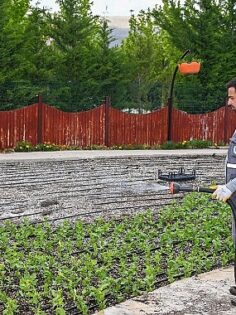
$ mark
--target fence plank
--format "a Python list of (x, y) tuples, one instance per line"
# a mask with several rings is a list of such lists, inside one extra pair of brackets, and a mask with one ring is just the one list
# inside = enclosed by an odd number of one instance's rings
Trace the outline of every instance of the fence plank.
[(28, 140), (33, 144), (37, 144), (37, 104), (32, 104), (30, 106), (15, 110), (7, 111), (0, 111), (0, 149), (10, 148), (16, 146), (17, 142), (24, 140)]
[(44, 110), (44, 126), (43, 135), (44, 142), (48, 142), (58, 144), (58, 145), (79, 146), (104, 145), (104, 122), (103, 124), (104, 116), (104, 105), (88, 111), (76, 113), (63, 112), (53, 107), (43, 104)]
[(201, 114), (189, 114), (185, 112), (173, 109), (173, 131), (172, 138), (174, 142), (181, 142), (185, 140), (196, 139), (209, 140), (215, 143), (225, 142), (225, 138), (229, 139), (234, 129), (232, 125), (235, 125), (234, 121), (236, 121), (236, 113), (231, 111), (230, 118), (231, 119), (229, 123), (228, 122), (226, 127), (227, 133), (226, 138), (224, 134), (225, 124), (225, 109), (226, 108), (222, 107), (217, 110), (209, 113)]
[(128, 144), (137, 145), (143, 144), (152, 145), (162, 143), (165, 141), (167, 126), (167, 109), (165, 108), (156, 111), (148, 114), (135, 114), (125, 113), (113, 108), (110, 108), (109, 125), (110, 143), (117, 146), (122, 145), (130, 145)]
[[(16, 146), (17, 142), (25, 140), (29, 141), (34, 145), (38, 143), (39, 139), (44, 143), (47, 142), (61, 145), (85, 147), (95, 145), (99, 146), (104, 145), (114, 146), (125, 145), (155, 145), (164, 143), (167, 139), (167, 107), (158, 110), (148, 114), (129, 114), (113, 108), (109, 105), (103, 104), (91, 110), (75, 113), (64, 112), (46, 104), (39, 104), (42, 108), (40, 114), (37, 103), (32, 105), (12, 111), (0, 111), (0, 149), (10, 148)], [(226, 107), (222, 107), (213, 112), (202, 114), (190, 114), (173, 108), (172, 135), (173, 142), (181, 142), (185, 140), (196, 139), (209, 140), (218, 144), (224, 142), (228, 141), (236, 126), (236, 113)], [(41, 126), (39, 129), (39, 118), (41, 121)]]

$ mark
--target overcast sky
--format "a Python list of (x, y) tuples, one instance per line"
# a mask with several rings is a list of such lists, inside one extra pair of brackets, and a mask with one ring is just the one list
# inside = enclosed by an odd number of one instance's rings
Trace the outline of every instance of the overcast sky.
[[(132, 13), (137, 14), (141, 9), (146, 10), (149, 8), (148, 7), (152, 9), (159, 1), (160, 4), (160, 1), (156, 0), (93, 0), (93, 3), (92, 10), (94, 14), (104, 16), (102, 15), (113, 16), (130, 16), (130, 10), (131, 10), (135, 11)], [(37, 2), (41, 4), (38, 6), (52, 9), (52, 11), (56, 11), (58, 9), (58, 5), (57, 5), (55, 0), (32, 0), (33, 5)]]

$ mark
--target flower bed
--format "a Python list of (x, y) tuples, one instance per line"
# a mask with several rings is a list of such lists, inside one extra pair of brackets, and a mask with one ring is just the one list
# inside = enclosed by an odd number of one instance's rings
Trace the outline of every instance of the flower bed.
[(77, 146), (59, 145), (51, 143), (43, 143), (35, 145), (35, 146), (31, 143), (27, 141), (21, 141), (16, 144), (15, 148), (11, 149), (6, 149), (5, 151), (25, 152), (42, 151), (55, 151), (78, 150), (142, 150), (175, 149), (185, 149), (208, 148), (210, 147), (219, 148), (218, 144), (219, 145), (224, 145), (223, 143), (219, 144), (214, 143), (214, 145), (211, 141), (205, 140), (191, 140), (175, 143), (171, 141), (168, 141), (160, 145), (153, 145), (155, 146), (148, 145), (136, 144), (122, 145), (118, 145), (110, 147), (99, 145), (93, 145), (86, 147)]
[(211, 200), (208, 195), (192, 193), (186, 196), (181, 204), (177, 204), (164, 208), (158, 213), (146, 212), (132, 217), (126, 216), (121, 221), (112, 220), (107, 222), (100, 219), (89, 225), (79, 221), (72, 225), (66, 221), (61, 225), (54, 227), (47, 223), (35, 225), (25, 222), (18, 226), (9, 221), (0, 227), (0, 313), (4, 315), (19, 314), (30, 314), (34, 315), (51, 314), (91, 314), (95, 311), (117, 303), (164, 285), (177, 279), (210, 270), (220, 266), (225, 266), (233, 261), (234, 252), (231, 237), (231, 211), (228, 205)]

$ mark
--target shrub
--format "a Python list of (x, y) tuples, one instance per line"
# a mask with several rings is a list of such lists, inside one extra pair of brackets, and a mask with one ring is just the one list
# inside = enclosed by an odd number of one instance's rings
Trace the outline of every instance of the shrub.
[(176, 149), (175, 148), (176, 144), (171, 141), (168, 141), (160, 145), (160, 148), (166, 150)]
[(189, 143), (190, 148), (206, 148), (212, 146), (212, 142), (208, 140), (190, 140)]
[(210, 148), (208, 147), (212, 146), (212, 142), (208, 140), (188, 140), (190, 141), (186, 141), (175, 143), (171, 141), (168, 141), (160, 145), (160, 148), (163, 149), (167, 150), (176, 149), (187, 149), (204, 148)]
[(34, 150), (33, 145), (28, 141), (19, 141), (21, 142), (17, 142), (16, 147), (14, 149), (15, 152), (29, 152)]
[(46, 143), (40, 143), (42, 144), (38, 144), (34, 147), (34, 151), (55, 151), (60, 150), (59, 146), (54, 144)]

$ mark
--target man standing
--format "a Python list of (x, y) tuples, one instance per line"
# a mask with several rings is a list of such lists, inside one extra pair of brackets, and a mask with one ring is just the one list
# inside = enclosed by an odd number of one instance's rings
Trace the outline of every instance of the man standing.
[[(226, 161), (226, 185), (219, 185), (215, 192), (214, 191), (213, 196), (217, 199), (225, 202), (231, 197), (232, 193), (236, 191), (236, 129), (231, 139), (229, 148)], [(226, 86), (228, 91), (228, 98), (227, 105), (231, 107), (232, 110), (236, 111), (236, 78), (235, 78), (228, 82)]]
[[(236, 130), (235, 130), (230, 141), (228, 152), (226, 159), (225, 185), (219, 185), (213, 194), (213, 198), (226, 202), (230, 197), (230, 205), (233, 211), (232, 230), (232, 234), (234, 242), (235, 248), (235, 257), (234, 268), (235, 284), (236, 282), (236, 231), (235, 227), (236, 215), (236, 194), (232, 194), (236, 191)], [(236, 78), (234, 78), (227, 83), (228, 98), (227, 105), (234, 111), (236, 111)], [(236, 296), (236, 286), (232, 286), (230, 289), (230, 293)]]

